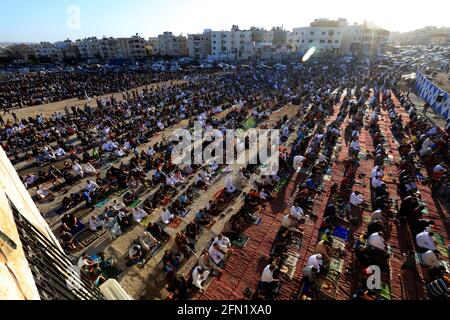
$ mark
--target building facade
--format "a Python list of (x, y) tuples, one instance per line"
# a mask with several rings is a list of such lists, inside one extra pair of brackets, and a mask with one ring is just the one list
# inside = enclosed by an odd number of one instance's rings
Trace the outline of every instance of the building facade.
[(216, 60), (229, 59), (249, 59), (255, 56), (255, 43), (252, 38), (253, 33), (252, 30), (239, 30), (239, 26), (233, 26), (231, 31), (211, 31), (211, 58)]
[(306, 52), (309, 48), (314, 47), (320, 52), (324, 52), (325, 51), (339, 53), (341, 48), (341, 43), (345, 30), (348, 25), (346, 19), (331, 20), (325, 19), (317, 19), (311, 23), (309, 27), (294, 28), (292, 33), (289, 38), (289, 44), (291, 47), (292, 51), (302, 53)]
[(187, 43), (188, 52), (190, 57), (196, 59), (206, 59), (211, 53), (211, 30), (207, 29), (203, 33), (199, 34), (188, 34)]
[(342, 41), (341, 49), (341, 53), (349, 55), (374, 55), (381, 52), (384, 48), (388, 41), (389, 35), (389, 31), (364, 23), (365, 24), (360, 25), (356, 25), (348, 26), (345, 31)]
[(186, 56), (188, 55), (187, 38), (181, 35), (177, 36), (173, 35), (172, 32), (164, 32), (163, 34), (158, 36), (158, 53), (163, 56), (170, 56), (175, 57)]

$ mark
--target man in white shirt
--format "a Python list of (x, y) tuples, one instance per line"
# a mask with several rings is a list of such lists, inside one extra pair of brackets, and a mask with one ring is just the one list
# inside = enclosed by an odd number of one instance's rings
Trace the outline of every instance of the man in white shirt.
[(439, 267), (441, 264), (436, 253), (432, 250), (428, 250), (421, 254), (421, 257), (423, 261), (427, 266), (431, 268), (435, 267)]
[(431, 251), (436, 251), (436, 247), (434, 241), (432, 232), (431, 232), (424, 231), (416, 235), (416, 242), (419, 248), (423, 250), (424, 251), (433, 250)]
[(230, 251), (231, 249), (231, 243), (229, 238), (220, 234), (214, 239), (214, 243), (217, 243), (219, 246), (219, 248), (222, 252), (227, 253), (229, 249)]
[(161, 214), (161, 219), (163, 223), (167, 225), (168, 224), (173, 220), (175, 216), (167, 208), (163, 210)]
[(297, 172), (301, 169), (303, 161), (305, 160), (305, 157), (301, 156), (302, 155), (298, 155), (293, 158), (293, 167)]
[(273, 284), (275, 284), (280, 280), (273, 277), (273, 273), (276, 267), (271, 264), (268, 264), (264, 269), (261, 278), (261, 282), (265, 285), (270, 288), (271, 286), (273, 289)]
[(128, 211), (127, 207), (126, 206), (123, 202), (119, 202), (118, 200), (114, 200), (113, 203), (113, 209), (116, 211)]
[(360, 210), (359, 206), (364, 203), (364, 199), (363, 195), (358, 192), (359, 191), (355, 191), (351, 194), (350, 199), (351, 218), (359, 218), (360, 214)]
[(289, 231), (294, 232), (300, 232), (301, 234), (301, 230), (297, 228), (297, 223), (295, 218), (291, 216), (290, 212), (289, 214), (285, 215), (282, 220), (282, 226), (288, 229)]
[(72, 170), (74, 171), (75, 175), (80, 176), (82, 178), (84, 177), (84, 173), (80, 164), (76, 161), (75, 160), (72, 166)]
[(206, 270), (202, 270), (204, 269), (200, 266), (198, 266), (193, 270), (192, 277), (192, 284), (196, 287), (202, 291), (203, 291), (203, 289), (202, 285), (204, 281), (206, 281), (210, 273), (210, 271)]
[(132, 216), (133, 214), (133, 220), (138, 223), (141, 223), (142, 220), (148, 216), (148, 214), (141, 208), (134, 208), (133, 211)]
[(303, 209), (302, 209), (297, 203), (292, 206), (290, 211), (290, 215), (296, 219), (299, 220), (303, 217), (304, 213)]
[(367, 245), (378, 249), (384, 251), (386, 251), (386, 247), (382, 232), (377, 232), (370, 235), (367, 241)]
[(87, 191), (90, 193), (91, 193), (99, 189), (98, 183), (97, 185), (95, 182), (88, 180), (85, 189)]
[(374, 177), (373, 177), (371, 181), (372, 188), (376, 189), (376, 188), (380, 187), (383, 183), (381, 179), (381, 177), (376, 177), (378, 176)]
[(320, 254), (317, 254), (310, 256), (308, 259), (306, 266), (314, 266), (318, 273), (320, 273), (320, 269), (323, 265), (322, 255)]

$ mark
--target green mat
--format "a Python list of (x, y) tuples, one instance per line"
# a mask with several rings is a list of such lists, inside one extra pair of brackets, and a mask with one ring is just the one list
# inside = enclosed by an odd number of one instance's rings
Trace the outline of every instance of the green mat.
[(142, 201), (138, 199), (136, 200), (135, 200), (128, 206), (131, 208), (136, 208)]
[(289, 180), (285, 178), (282, 178), (277, 185), (275, 189), (275, 192), (279, 192), (284, 189), (285, 186), (287, 186)]
[(101, 208), (106, 205), (109, 201), (109, 199), (105, 199), (101, 201), (96, 204), (95, 205), (96, 208)]
[(391, 300), (391, 294), (390, 285), (386, 283), (381, 283), (381, 295), (384, 299), (389, 300)]
[(255, 128), (257, 125), (257, 120), (253, 117), (250, 118), (244, 122), (243, 127), (243, 129), (247, 130), (253, 128)]
[(434, 234), (434, 238), (437, 244), (439, 244), (445, 246), (445, 241), (443, 237), (439, 234), (435, 233), (437, 234)]
[(251, 238), (243, 234), (241, 234), (237, 236), (237, 239), (233, 238), (230, 242), (235, 246), (241, 248), (245, 247), (245, 246), (250, 239)]
[(119, 197), (124, 194), (127, 190), (128, 189), (125, 189), (117, 191), (113, 194), (118, 197)]

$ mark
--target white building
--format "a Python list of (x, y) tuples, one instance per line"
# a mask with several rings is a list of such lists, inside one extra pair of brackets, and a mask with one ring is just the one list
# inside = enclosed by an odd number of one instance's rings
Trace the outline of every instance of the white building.
[(170, 32), (164, 32), (163, 34), (158, 36), (158, 54), (165, 56), (187, 56), (188, 54), (187, 42), (187, 38), (181, 35), (179, 36), (175, 36)]
[(389, 36), (389, 31), (374, 26), (364, 22), (361, 26), (356, 24), (347, 27), (342, 40), (341, 51), (343, 54), (354, 55), (374, 55), (382, 51), (385, 45), (387, 44)]
[(95, 37), (91, 37), (80, 40), (77, 40), (75, 43), (79, 51), (80, 55), (82, 59), (100, 59), (101, 57), (99, 40)]
[(150, 37), (147, 42), (146, 48), (148, 53), (148, 54), (152, 55), (156, 55), (159, 53), (158, 50), (158, 37)]
[(32, 45), (32, 49), (34, 50), (35, 56), (39, 59), (45, 59), (54, 62), (63, 60), (63, 53), (61, 49), (57, 47), (53, 44), (49, 42), (40, 42), (42, 43)]
[(211, 54), (210, 58), (215, 59), (249, 59), (255, 57), (255, 43), (252, 39), (252, 30), (239, 30), (238, 26), (233, 26), (231, 31), (211, 31)]
[(320, 52), (326, 51), (339, 52), (344, 32), (348, 24), (346, 19), (331, 20), (325, 19), (317, 19), (308, 27), (295, 28), (289, 36), (289, 40), (288, 42), (294, 52), (306, 52), (309, 48), (314, 47)]
[(189, 57), (196, 59), (206, 59), (211, 53), (211, 30), (207, 29), (201, 34), (188, 34), (187, 45)]

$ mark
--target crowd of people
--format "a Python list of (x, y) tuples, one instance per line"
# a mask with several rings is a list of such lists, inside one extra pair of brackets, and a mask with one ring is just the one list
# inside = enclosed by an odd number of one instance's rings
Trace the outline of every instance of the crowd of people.
[[(305, 219), (322, 221), (314, 251), (305, 261), (301, 291), (313, 299), (319, 298), (318, 281), (329, 272), (332, 258), (346, 255), (334, 234), (344, 226), (351, 231), (347, 240), (351, 243), (359, 276), (365, 277), (369, 267), (375, 264), (384, 272), (389, 271), (389, 250), (385, 239), (391, 222), (407, 225), (412, 231), (416, 240), (408, 254), (418, 251), (428, 271), (427, 285), (429, 298), (445, 298), (448, 293), (448, 276), (439, 258), (446, 253), (436, 249), (432, 229), (434, 222), (422, 218), (423, 204), (418, 191), (417, 182), (431, 187), (436, 201), (449, 211), (448, 133), (432, 125), (419, 115), (405, 94), (396, 89), (396, 78), (393, 72), (370, 70), (367, 77), (361, 75), (361, 65), (358, 60), (350, 62), (337, 58), (318, 57), (307, 64), (286, 70), (258, 68), (244, 68), (232, 73), (201, 73), (190, 75), (184, 83), (124, 92), (121, 98), (97, 99), (97, 106), (71, 107), (47, 117), (42, 115), (5, 122), (0, 132), (3, 147), (16, 166), (28, 172), (22, 176), (25, 187), (42, 203), (48, 203), (62, 216), (59, 236), (65, 251), (75, 252), (80, 250), (76, 237), (86, 224), (92, 232), (107, 230), (113, 239), (145, 222), (155, 211), (160, 212), (157, 221), (145, 225), (145, 229), (131, 245), (127, 254), (127, 266), (142, 266), (171, 239), (176, 243), (172, 250), (164, 249), (162, 265), (166, 287), (172, 299), (185, 299), (193, 293), (204, 292), (206, 280), (222, 275), (228, 257), (234, 253), (233, 242), (239, 242), (246, 228), (254, 224), (262, 207), (276, 197), (284, 178), (295, 175), (295, 199), (282, 221), (253, 298), (273, 299), (286, 280), (284, 266), (290, 245), (303, 237)], [(196, 120), (206, 129), (219, 129), (224, 139), (227, 129), (238, 129), (251, 117), (265, 129), (264, 121), (288, 103), (299, 107), (294, 118), (284, 117), (272, 126), (281, 132), (280, 170), (272, 175), (260, 176), (257, 165), (248, 164), (236, 171), (215, 161), (201, 165), (176, 165), (170, 160), (175, 143), (163, 138), (157, 144), (151, 140), (169, 127), (186, 120), (186, 127), (192, 129)], [(121, 75), (92, 73), (31, 75), (1, 87), (0, 102), (4, 107), (29, 105), (77, 97), (81, 99), (111, 92), (119, 92), (157, 81), (174, 80), (175, 74), (150, 75), (146, 73), (126, 71)], [(380, 129), (379, 122), (382, 112), (388, 112), (392, 134), (399, 143), (399, 154), (397, 191), (400, 201), (396, 208), (384, 179), (389, 151), (386, 147), (386, 133)], [(324, 213), (312, 209), (323, 189), (324, 177), (330, 174), (341, 133), (348, 152), (344, 162), (344, 177), (340, 184), (333, 185)], [(188, 214), (198, 194), (209, 188), (221, 174), (228, 175), (221, 190), (196, 212), (193, 220), (171, 237), (164, 229)], [(214, 224), (217, 216), (224, 217), (224, 210), (242, 191), (243, 187), (249, 189), (243, 193), (242, 207), (228, 218), (223, 230), (212, 238), (207, 247), (198, 247), (197, 242), (200, 232)], [(83, 255), (81, 260), (93, 281), (101, 283), (103, 257), (93, 259)], [(357, 179), (369, 176), (371, 198), (367, 199), (353, 188)], [(353, 233), (361, 224), (362, 211), (370, 204), (372, 211), (367, 229), (354, 240)], [(365, 126), (373, 139), (373, 153), (363, 151), (359, 137)], [(379, 298), (379, 293), (371, 291), (360, 281), (355, 297)], [(361, 158), (367, 156), (374, 160), (372, 171), (358, 175)], [(184, 262), (190, 258), (198, 260), (188, 276), (178, 273)], [(79, 219), (74, 212), (82, 206), (92, 209), (87, 220)], [(97, 205), (109, 197), (118, 198), (99, 212)], [(403, 119), (394, 100), (398, 99), (410, 118)]]

